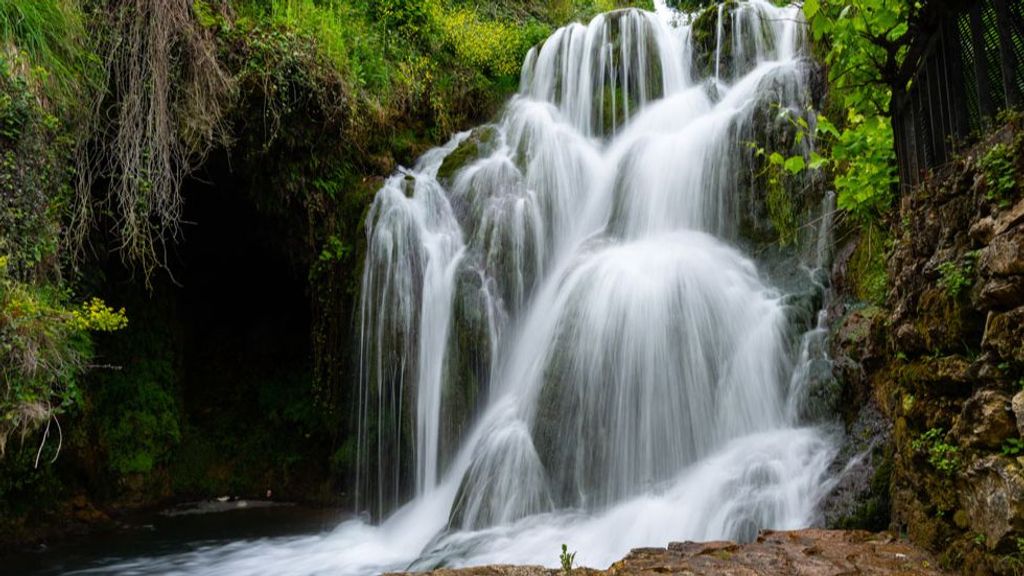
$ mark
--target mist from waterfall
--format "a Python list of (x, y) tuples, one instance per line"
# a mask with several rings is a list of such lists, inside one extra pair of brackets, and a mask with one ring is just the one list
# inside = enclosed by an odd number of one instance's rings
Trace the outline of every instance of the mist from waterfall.
[[(358, 508), (380, 522), (349, 521), (328, 535), (233, 544), (127, 567), (132, 570), (188, 573), (365, 574), (395, 569), (504, 563), (557, 565), (561, 543), (567, 543), (581, 564), (603, 568), (635, 547), (682, 540), (751, 539), (760, 528), (795, 529), (814, 523), (817, 504), (831, 486), (827, 471), (835, 455), (834, 441), (823, 429), (804, 422), (810, 363), (822, 360), (823, 323), (793, 320), (785, 287), (775, 283), (749, 253), (744, 221), (767, 222), (750, 143), (764, 138), (763, 127), (785, 116), (814, 125), (807, 44), (800, 8), (750, 0), (719, 8), (711, 38), (659, 1), (657, 13), (623, 9), (562, 28), (525, 57), (519, 90), (494, 123), (458, 135), (386, 181), (369, 211), (359, 330)], [(827, 260), (829, 202), (825, 199), (806, 254), (790, 249), (810, 283)], [(810, 154), (809, 137), (794, 152)]]

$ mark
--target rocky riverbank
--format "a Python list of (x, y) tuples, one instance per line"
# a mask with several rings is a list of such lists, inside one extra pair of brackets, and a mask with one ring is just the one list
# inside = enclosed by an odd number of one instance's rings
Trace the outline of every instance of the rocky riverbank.
[[(672, 543), (666, 548), (638, 548), (606, 570), (579, 568), (571, 570), (574, 575), (628, 575), (633, 576), (661, 574), (696, 576), (774, 576), (797, 575), (805, 576), (874, 575), (933, 576), (947, 573), (938, 568), (934, 558), (920, 549), (887, 533), (809, 529), (796, 531), (764, 531), (754, 542), (743, 544), (732, 542)], [(442, 569), (429, 573), (438, 576), (556, 576), (563, 571), (536, 566), (519, 566), (498, 565), (460, 569)], [(397, 573), (385, 576), (401, 576)]]

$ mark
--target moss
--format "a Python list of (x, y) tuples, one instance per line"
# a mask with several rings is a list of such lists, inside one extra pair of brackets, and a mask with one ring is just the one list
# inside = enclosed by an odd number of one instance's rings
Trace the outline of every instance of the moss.
[(852, 287), (852, 292), (859, 300), (881, 306), (885, 304), (888, 287), (888, 280), (886, 254), (886, 246), (888, 242), (888, 235), (879, 228), (874, 226), (870, 226), (864, 229), (849, 262), (848, 277)]
[(966, 342), (979, 341), (984, 327), (984, 319), (965, 302), (953, 297), (943, 288), (926, 288), (920, 296), (915, 313), (915, 327), (922, 336), (925, 349), (934, 353), (943, 353), (959, 351), (966, 351)]
[(471, 134), (456, 147), (443, 161), (438, 171), (437, 177), (439, 181), (448, 182), (454, 177), (456, 173), (478, 159), (485, 156), (493, 150), (497, 136), (497, 131), (495, 127), (488, 125), (473, 130)]
[(773, 185), (769, 185), (767, 190), (766, 201), (771, 222), (778, 234), (780, 245), (785, 246), (797, 243), (798, 225), (794, 204), (787, 188), (782, 182), (775, 180)]
[(472, 422), (472, 417), (479, 412), (487, 395), (491, 365), (491, 345), (487, 303), (479, 273), (473, 269), (465, 268), (458, 273), (453, 301), (452, 322), (443, 372), (441, 460), (442, 471), (454, 457)]
[[(743, 64), (734, 60), (732, 39), (734, 32), (733, 27), (735, 20), (732, 15), (741, 5), (735, 0), (727, 0), (719, 4), (713, 3), (702, 10), (693, 21), (691, 28), (691, 42), (693, 49), (692, 69), (698, 78), (714, 78), (717, 65), (720, 78), (727, 81), (735, 76)], [(722, 35), (721, 40), (721, 54), (716, 58), (718, 43), (719, 12), (721, 12)], [(749, 41), (754, 40), (747, 34)]]

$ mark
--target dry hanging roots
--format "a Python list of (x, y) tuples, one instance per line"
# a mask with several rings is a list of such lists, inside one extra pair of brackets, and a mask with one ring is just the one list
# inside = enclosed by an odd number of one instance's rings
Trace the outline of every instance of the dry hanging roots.
[[(225, 112), (235, 93), (233, 80), (217, 59), (214, 33), (200, 25), (193, 12), (193, 3), (183, 0), (110, 0), (105, 23), (113, 32), (102, 35), (110, 39), (100, 50), (104, 57), (108, 91), (97, 98), (91, 119), (91, 139), (78, 150), (79, 178), (71, 239), (76, 250), (83, 246), (98, 214), (107, 215), (123, 261), (142, 271), (147, 279), (156, 268), (166, 265), (166, 243), (177, 239), (182, 210), (181, 184), (184, 179), (216, 144), (226, 142)], [(105, 188), (97, 192), (100, 181)]]

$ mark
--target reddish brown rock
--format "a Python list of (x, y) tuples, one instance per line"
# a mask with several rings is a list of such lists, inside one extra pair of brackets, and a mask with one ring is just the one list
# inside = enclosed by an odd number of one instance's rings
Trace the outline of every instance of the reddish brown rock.
[[(854, 574), (865, 576), (879, 575), (934, 576), (944, 574), (931, 556), (910, 544), (884, 533), (876, 534), (860, 531), (837, 531), (809, 529), (789, 532), (763, 532), (754, 543), (738, 544), (733, 542), (673, 543), (666, 548), (638, 548), (604, 571), (578, 567), (571, 572), (580, 575), (627, 576), (682, 575), (691, 576), (835, 576)], [(429, 573), (435, 576), (560, 576), (562, 571), (534, 566), (488, 566), (462, 569), (443, 569)]]

